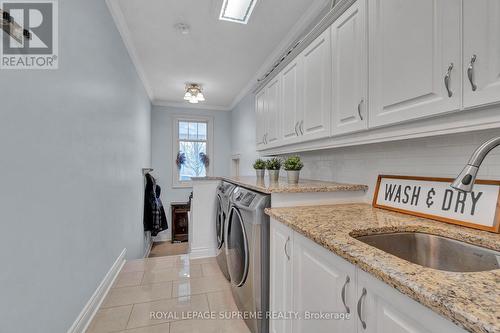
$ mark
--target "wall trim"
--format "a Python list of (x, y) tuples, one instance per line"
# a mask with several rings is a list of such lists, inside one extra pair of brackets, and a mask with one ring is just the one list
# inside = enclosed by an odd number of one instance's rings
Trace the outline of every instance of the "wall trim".
[(216, 255), (216, 250), (212, 248), (206, 247), (202, 247), (200, 248), (191, 248), (189, 254), (190, 259), (195, 259), (211, 257), (215, 257)]
[(147, 246), (143, 257), (146, 258), (148, 258), (150, 254), (152, 248), (153, 242), (152, 238), (151, 240)]
[(195, 104), (191, 104), (187, 102), (175, 102), (164, 100), (160, 100), (156, 99), (151, 103), (155, 106), (161, 106), (174, 108), (189, 109), (211, 110), (220, 111), (231, 111), (232, 109), (231, 107), (225, 106), (214, 105), (202, 103)]
[[(277, 67), (273, 69), (269, 76), (263, 80), (254, 84), (253, 92), (256, 93), (260, 90), (275, 77), (304, 50), (318, 37), (326, 30), (352, 5), (357, 1), (355, 0), (341, 0), (336, 2), (334, 7), (330, 9), (328, 13), (322, 18), (316, 24), (302, 39), (299, 44)], [(265, 73), (265, 71), (260, 74)]]
[(107, 273), (95, 291), (78, 316), (75, 321), (66, 333), (84, 333), (88, 327), (114, 282), (125, 262), (126, 248), (124, 248)]
[(145, 90), (151, 102), (154, 100), (153, 88), (149, 82), (140, 61), (131, 36), (130, 30), (129, 30), (124, 16), (119, 4), (119, 0), (105, 0), (106, 3), (124, 44), (126, 48), (139, 77), (143, 84)]
[[(255, 87), (262, 86), (263, 82), (259, 83), (258, 81), (271, 67), (286, 51), (292, 44), (295, 41), (302, 35), (307, 32), (306, 29), (312, 25), (317, 17), (326, 7), (330, 7), (332, 2), (328, 0), (326, 1), (319, 1), (314, 5), (308, 8), (308, 9), (291, 29), (289, 33), (283, 38), (281, 42), (267, 58), (259, 69), (258, 69), (256, 73), (234, 99), (230, 105), (229, 110), (234, 109), (239, 102), (248, 94), (255, 90)], [(277, 73), (276, 69), (273, 74), (268, 77), (268, 80)], [(288, 62), (294, 58), (290, 54)]]
[(294, 143), (279, 147), (262, 149), (257, 152), (262, 156), (268, 156), (312, 151), (378, 143), (411, 139), (434, 136), (476, 131), (496, 128), (500, 128), (499, 106), (493, 107), (488, 106), (480, 108), (454, 111), (444, 115), (440, 115), (397, 124), (374, 128), (343, 135), (330, 137), (301, 143)]

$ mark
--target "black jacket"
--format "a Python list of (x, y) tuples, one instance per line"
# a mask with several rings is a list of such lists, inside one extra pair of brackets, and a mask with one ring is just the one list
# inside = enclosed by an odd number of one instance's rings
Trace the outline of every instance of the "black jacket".
[(156, 184), (156, 180), (150, 174), (146, 174), (146, 184), (144, 202), (144, 231), (150, 231), (152, 236), (156, 236), (160, 232), (168, 229), (168, 225), (166, 215), (160, 198), (161, 192), (160, 186)]

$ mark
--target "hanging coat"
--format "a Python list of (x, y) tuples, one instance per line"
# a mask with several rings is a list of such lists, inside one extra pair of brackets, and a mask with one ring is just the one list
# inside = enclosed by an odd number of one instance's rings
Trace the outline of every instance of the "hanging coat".
[(144, 202), (144, 231), (150, 231), (152, 236), (156, 236), (160, 232), (168, 229), (168, 225), (166, 215), (160, 198), (161, 192), (160, 186), (156, 184), (156, 180), (150, 174), (146, 174), (146, 184)]

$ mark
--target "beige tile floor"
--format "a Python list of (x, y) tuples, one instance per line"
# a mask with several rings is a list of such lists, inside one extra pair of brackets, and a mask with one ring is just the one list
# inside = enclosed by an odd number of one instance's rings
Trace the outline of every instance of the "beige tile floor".
[[(91, 333), (105, 333), (109, 332), (132, 333), (250, 333), (242, 319), (195, 319), (189, 315), (211, 312), (217, 317), (221, 311), (236, 311), (237, 309), (230, 291), (230, 284), (223, 276), (214, 258), (198, 259), (190, 260), (188, 255), (178, 255), (129, 261), (125, 264), (110, 291), (86, 332)], [(155, 318), (151, 318), (152, 311), (157, 314)]]
[(186, 254), (188, 253), (189, 242), (175, 243), (170, 242), (172, 241), (164, 241), (162, 242), (153, 242), (151, 250), (149, 256), (150, 258), (155, 257), (168, 256)]

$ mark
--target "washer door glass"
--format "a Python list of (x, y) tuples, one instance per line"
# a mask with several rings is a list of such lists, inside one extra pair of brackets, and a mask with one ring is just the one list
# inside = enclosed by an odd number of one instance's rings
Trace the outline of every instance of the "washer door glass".
[(249, 262), (249, 258), (247, 237), (241, 215), (237, 208), (232, 207), (229, 216), (227, 228), (226, 253), (228, 268), (232, 283), (238, 287), (244, 285), (248, 272)]
[(224, 225), (225, 215), (222, 208), (222, 202), (221, 198), (218, 194), (217, 197), (217, 204), (216, 223), (216, 227), (217, 245), (219, 250), (222, 246), (223, 244), (223, 240), (224, 234), (223, 236), (224, 230)]

